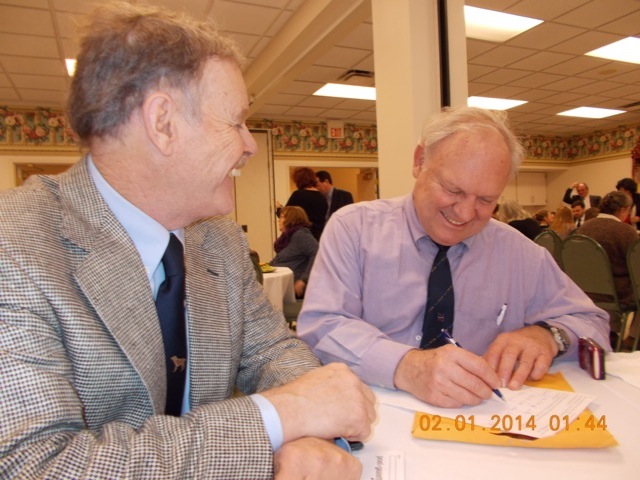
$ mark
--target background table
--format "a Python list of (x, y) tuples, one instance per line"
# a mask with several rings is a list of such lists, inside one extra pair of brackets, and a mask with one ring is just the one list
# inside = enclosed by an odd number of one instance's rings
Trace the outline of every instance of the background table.
[(595, 395), (597, 399), (588, 407), (597, 418), (605, 414), (608, 431), (618, 440), (619, 446), (603, 449), (535, 449), (478, 445), (413, 438), (411, 434), (414, 412), (385, 405), (379, 405), (377, 422), (371, 439), (365, 442), (365, 446), (361, 453), (355, 453), (369, 469), (375, 463), (375, 455), (390, 451), (399, 451), (404, 453), (405, 480), (417, 480), (447, 478), (452, 479), (495, 480), (501, 478), (516, 478), (520, 480), (598, 480), (606, 478), (625, 479), (640, 479), (640, 389), (612, 376), (602, 381), (594, 380), (574, 362), (566, 362), (554, 367), (551, 371), (561, 371), (574, 390)]
[(275, 307), (282, 311), (283, 307), (283, 302), (295, 302), (294, 281), (293, 271), (287, 267), (276, 267), (276, 272), (266, 273), (263, 274), (263, 286), (270, 301)]

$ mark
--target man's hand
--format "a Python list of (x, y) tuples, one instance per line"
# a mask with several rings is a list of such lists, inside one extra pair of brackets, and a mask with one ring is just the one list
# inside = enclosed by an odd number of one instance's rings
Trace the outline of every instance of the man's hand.
[(297, 480), (301, 479), (316, 480), (333, 480), (337, 479), (354, 480), (360, 479), (362, 466), (358, 459), (335, 445), (331, 441), (310, 437), (306, 437), (283, 445), (274, 455), (274, 480)]
[(394, 381), (396, 387), (412, 394), (416, 397), (433, 405), (443, 407), (459, 407), (463, 405), (476, 405), (489, 398), (493, 394), (492, 389), (500, 387), (500, 381), (498, 375), (484, 359), (470, 352), (452, 345), (447, 345), (439, 348), (428, 350), (412, 350), (407, 353), (400, 362), (395, 372)]
[(484, 356), (488, 363), (497, 373), (503, 384), (511, 389), (519, 389), (527, 379), (538, 380), (546, 374), (554, 358), (558, 351), (558, 347), (553, 338), (547, 330), (539, 326), (526, 326), (514, 331), (500, 334), (490, 346)]
[(570, 188), (573, 190), (574, 189), (576, 189), (579, 184), (579, 182), (576, 182), (572, 184)]
[(369, 387), (360, 381), (356, 375), (344, 364), (333, 363), (311, 371), (288, 384), (260, 393), (274, 405), (280, 417), (283, 429), (284, 444), (302, 437), (317, 437), (327, 439), (343, 437), (349, 440), (363, 440), (370, 434), (371, 424), (375, 419), (375, 396)]
[(297, 298), (303, 297), (304, 294), (307, 286), (306, 282), (300, 279), (294, 283), (294, 291)]

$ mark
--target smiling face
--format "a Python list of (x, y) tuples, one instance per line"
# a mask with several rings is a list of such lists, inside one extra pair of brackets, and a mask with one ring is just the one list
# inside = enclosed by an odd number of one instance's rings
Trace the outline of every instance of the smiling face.
[(214, 58), (208, 61), (198, 87), (199, 97), (196, 101), (200, 112), (199, 119), (195, 119), (184, 112), (181, 143), (179, 151), (182, 158), (178, 166), (180, 171), (176, 173), (175, 182), (182, 182), (183, 205), (190, 210), (193, 221), (211, 216), (229, 214), (234, 207), (232, 170), (242, 168), (249, 157), (256, 153), (257, 146), (245, 123), (248, 112), (248, 97), (240, 69), (234, 61), (221, 58)]
[(444, 139), (431, 150), (427, 159), (423, 146), (418, 146), (415, 151), (413, 173), (416, 180), (413, 192), (414, 203), (419, 220), (425, 231), (433, 241), (442, 245), (454, 245), (479, 232), (488, 222), (496, 204), (509, 179), (511, 164), (510, 154), (505, 142), (500, 134), (491, 129), (483, 129), (478, 132), (461, 132)]

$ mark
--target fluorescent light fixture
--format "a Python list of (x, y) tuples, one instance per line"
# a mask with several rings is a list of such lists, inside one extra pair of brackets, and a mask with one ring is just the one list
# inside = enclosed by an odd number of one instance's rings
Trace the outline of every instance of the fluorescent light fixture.
[(526, 101), (496, 98), (486, 97), (472, 96), (468, 97), (467, 104), (468, 106), (475, 107), (492, 110), (505, 110), (527, 103)]
[(366, 87), (341, 84), (327, 83), (312, 95), (345, 98), (371, 100), (376, 100), (376, 92), (375, 87)]
[(632, 63), (640, 64), (640, 39), (635, 37), (629, 37), (586, 53), (586, 55), (596, 57)]
[(573, 109), (558, 113), (557, 115), (576, 117), (596, 119), (606, 118), (607, 117), (623, 113), (625, 113), (625, 110), (620, 110), (600, 108), (590, 107), (578, 107), (580, 108)]
[(495, 42), (503, 42), (517, 35), (538, 25), (543, 22), (542, 20), (510, 14), (469, 6), (464, 6), (466, 33), (467, 37)]
[(69, 76), (73, 76), (75, 72), (76, 66), (76, 59), (70, 58), (65, 59), (65, 60), (67, 71)]

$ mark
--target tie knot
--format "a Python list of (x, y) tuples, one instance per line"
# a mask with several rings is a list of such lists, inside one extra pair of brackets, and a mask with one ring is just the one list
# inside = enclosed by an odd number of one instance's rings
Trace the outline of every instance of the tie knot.
[(179, 239), (172, 233), (166, 250), (162, 258), (162, 262), (164, 267), (166, 277), (180, 275), (184, 274), (184, 269), (183, 246)]
[(446, 254), (450, 246), (447, 246), (441, 245), (435, 242), (432, 242), (437, 246), (438, 250), (438, 254)]

